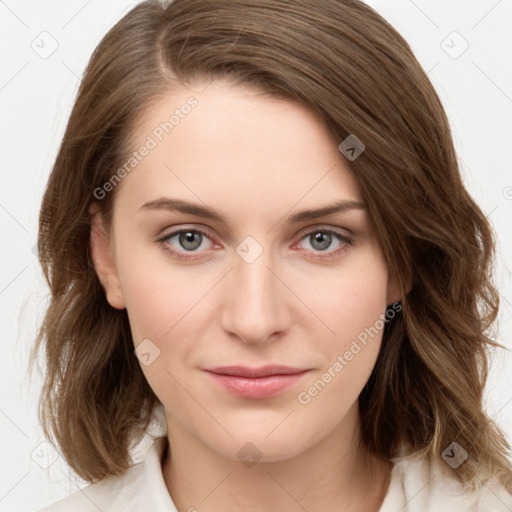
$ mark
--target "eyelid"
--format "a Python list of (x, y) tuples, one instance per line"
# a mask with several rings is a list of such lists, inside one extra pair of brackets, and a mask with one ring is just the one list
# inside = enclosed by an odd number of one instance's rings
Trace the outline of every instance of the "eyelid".
[(351, 231), (345, 228), (335, 227), (330, 225), (316, 224), (318, 225), (309, 226), (300, 231), (296, 237), (300, 235), (305, 236), (313, 232), (322, 231), (335, 233), (344, 236), (348, 238), (352, 236)]
[(188, 231), (186, 230), (202, 232), (210, 237), (212, 236), (212, 232), (210, 228), (202, 224), (188, 224), (178, 224), (171, 226), (167, 226), (161, 230), (157, 233), (156, 237), (162, 238), (166, 238), (182, 231)]
[(212, 235), (211, 230), (201, 225), (194, 225), (190, 226), (184, 225), (184, 226), (180, 225), (168, 231), (162, 230), (161, 235), (157, 235), (157, 241), (161, 242), (165, 242), (170, 238), (180, 233), (189, 231), (199, 233), (207, 237), (211, 241), (212, 245), (219, 245), (215, 240), (216, 237)]

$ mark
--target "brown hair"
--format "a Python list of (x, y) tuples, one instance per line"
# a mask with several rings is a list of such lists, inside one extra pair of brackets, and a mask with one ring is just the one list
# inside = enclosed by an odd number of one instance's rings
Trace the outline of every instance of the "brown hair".
[[(40, 415), (47, 438), (55, 437), (71, 469), (91, 483), (109, 474), (120, 475), (130, 466), (129, 449), (141, 438), (158, 399), (146, 381), (135, 354), (127, 313), (110, 307), (90, 259), (90, 204), (96, 202), (109, 220), (116, 189), (97, 202), (93, 191), (107, 182), (127, 158), (134, 123), (153, 101), (180, 83), (227, 78), (235, 83), (250, 84), (271, 95), (299, 102), (316, 113), (338, 142), (353, 134), (365, 144), (365, 151), (348, 166), (360, 184), (390, 272), (399, 278), (403, 299), (403, 311), (387, 324), (375, 369), (359, 398), (364, 441), (370, 450), (382, 458), (395, 458), (403, 447), (435, 459), (455, 440), (470, 456), (454, 473), (469, 487), (494, 476), (511, 488), (512, 472), (508, 455), (510, 448), (503, 433), (484, 412), (482, 398), (488, 370), (487, 351), (496, 344), (487, 333), (498, 312), (498, 295), (491, 278), (494, 244), (490, 224), (463, 186), (447, 119), (436, 92), (404, 39), (376, 12), (358, 0), (258, 0), (175, 0), (166, 7), (153, 0), (141, 3), (121, 19), (104, 37), (88, 64), (40, 209), (39, 257), (51, 291), (51, 301), (33, 351), (32, 362), (43, 346), (47, 371), (40, 401)], [(412, 276), (413, 288), (406, 293), (407, 276)]]

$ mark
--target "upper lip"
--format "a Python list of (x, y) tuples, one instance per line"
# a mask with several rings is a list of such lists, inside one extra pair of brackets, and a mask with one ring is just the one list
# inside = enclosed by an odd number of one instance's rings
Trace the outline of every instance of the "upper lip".
[(275, 375), (289, 375), (302, 373), (308, 370), (305, 369), (296, 368), (280, 365), (268, 365), (260, 367), (249, 367), (237, 365), (235, 366), (225, 366), (206, 369), (206, 371), (218, 374), (254, 378)]

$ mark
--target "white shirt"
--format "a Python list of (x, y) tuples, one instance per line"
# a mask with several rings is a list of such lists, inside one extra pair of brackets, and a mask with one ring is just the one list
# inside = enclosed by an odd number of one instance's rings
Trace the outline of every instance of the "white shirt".
[[(465, 494), (459, 481), (445, 471), (441, 463), (431, 464), (415, 455), (411, 455), (395, 459), (388, 491), (379, 512), (512, 512), (512, 496), (499, 486), (483, 486), (481, 490), (472, 494)], [(152, 438), (145, 459), (133, 465), (121, 476), (109, 476), (78, 491), (52, 505), (39, 512), (117, 512), (178, 512), (167, 489), (162, 473), (161, 458), (168, 439), (164, 436)]]

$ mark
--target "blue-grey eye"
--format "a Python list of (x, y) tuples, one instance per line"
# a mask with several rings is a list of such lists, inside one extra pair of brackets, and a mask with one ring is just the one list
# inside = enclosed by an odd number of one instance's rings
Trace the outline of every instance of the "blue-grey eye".
[(195, 250), (200, 247), (203, 239), (203, 235), (196, 231), (188, 230), (186, 231), (182, 231), (176, 234), (178, 237), (178, 241), (180, 245), (183, 249), (190, 250), (190, 251)]
[(332, 241), (332, 235), (322, 231), (318, 231), (318, 232), (310, 234), (310, 240), (313, 248), (320, 250), (326, 250), (330, 245)]

